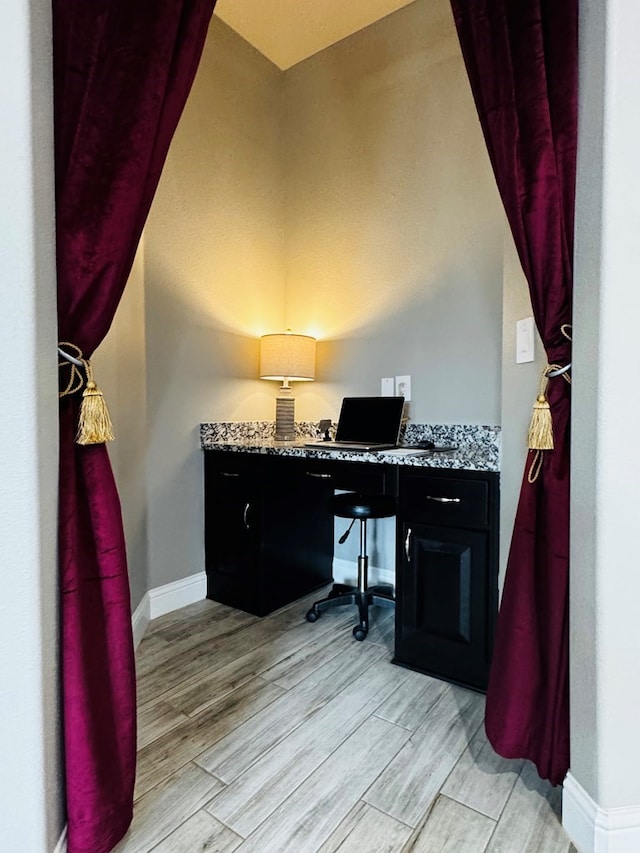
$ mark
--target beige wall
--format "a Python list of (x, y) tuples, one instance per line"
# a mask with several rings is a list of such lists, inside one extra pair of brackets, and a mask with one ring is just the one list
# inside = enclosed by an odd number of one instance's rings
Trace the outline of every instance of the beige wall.
[[(579, 7), (581, 32), (579, 139), (576, 210), (571, 491), (571, 716), (572, 829), (584, 826), (585, 794), (606, 812), (594, 813), (591, 840), (598, 839), (590, 849), (579, 835), (580, 849), (640, 850), (640, 746), (636, 710), (640, 704), (638, 593), (640, 586), (632, 539), (638, 526), (638, 483), (640, 479), (640, 453), (638, 441), (640, 353), (637, 346), (637, 320), (640, 304), (636, 275), (640, 264), (640, 213), (631, 188), (638, 185), (640, 174), (637, 153), (640, 143), (640, 117), (637, 106), (640, 71), (637, 60), (637, 33), (640, 22), (640, 7), (631, 0), (609, 0), (605, 4), (588, 0)], [(603, 833), (609, 827), (609, 845)]]
[(145, 233), (148, 453), (149, 584), (151, 588), (203, 570), (202, 493), (202, 466), (198, 431), (199, 423), (206, 420), (268, 418), (273, 413), (273, 387), (258, 379), (258, 335), (283, 328), (284, 316), (282, 112), (281, 72), (214, 17), (197, 78), (172, 146)]
[(546, 363), (546, 357), (541, 340), (536, 330), (535, 337), (535, 361), (516, 365), (516, 322), (533, 314), (528, 287), (505, 216), (504, 243), (503, 329), (502, 400), (501, 422), (502, 432), (501, 488), (500, 555), (500, 590), (503, 585), (518, 499), (527, 455), (527, 435), (533, 404), (537, 396), (542, 370)]
[(335, 416), (343, 393), (380, 394), (380, 376), (412, 375), (411, 418), (424, 422), (500, 423), (500, 404), (503, 213), (476, 114), (448, 1), (418, 1), (287, 71), (285, 76), (287, 191), (286, 209), (287, 324), (294, 328), (313, 328), (323, 341), (320, 377), (324, 382), (299, 391), (301, 417)]
[[(381, 376), (410, 374), (414, 382), (410, 416), (417, 421), (500, 423), (501, 380), (503, 216), (446, 0), (416, 2), (283, 74), (215, 17), (191, 97), (175, 137), (145, 232), (144, 323), (134, 348), (145, 341), (146, 385), (148, 585), (149, 589), (203, 570), (201, 461), (197, 424), (209, 420), (272, 419), (276, 384), (257, 380), (259, 335), (287, 327), (318, 336), (318, 382), (296, 386), (297, 419), (335, 418), (343, 394), (379, 394)], [(144, 521), (140, 494), (129, 487), (136, 526)], [(132, 551), (144, 544), (140, 528)]]
[(0, 413), (0, 542), (2, 572), (0, 612), (0, 845), (3, 851), (52, 851), (64, 827), (64, 790), (60, 697), (59, 638), (60, 634), (57, 542), (58, 460), (57, 338), (55, 261), (51, 4), (42, 0), (17, 0), (0, 6), (0, 69), (6, 84), (0, 86), (0, 109), (4, 124), (0, 141), (0, 337), (3, 349), (0, 371), (2, 406)]

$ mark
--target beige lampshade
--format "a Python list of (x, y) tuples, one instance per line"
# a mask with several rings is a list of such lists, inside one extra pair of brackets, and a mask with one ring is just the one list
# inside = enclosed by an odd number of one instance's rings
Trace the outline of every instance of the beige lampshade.
[(282, 334), (271, 334), (262, 336), (260, 350), (260, 378), (265, 379), (277, 380), (310, 381), (315, 379), (315, 367), (316, 339), (310, 336), (286, 333)]

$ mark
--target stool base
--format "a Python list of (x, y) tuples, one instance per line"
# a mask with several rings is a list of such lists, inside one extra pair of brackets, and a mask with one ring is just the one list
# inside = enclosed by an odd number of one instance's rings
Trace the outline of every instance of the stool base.
[(355, 587), (342, 584), (335, 584), (328, 596), (324, 599), (315, 602), (306, 615), (307, 622), (315, 622), (323, 611), (336, 607), (354, 605), (358, 606), (359, 624), (354, 627), (353, 634), (357, 640), (364, 640), (367, 635), (369, 627), (368, 614), (368, 606), (379, 606), (387, 608), (395, 608), (395, 601), (392, 587), (386, 584), (372, 586), (363, 591)]

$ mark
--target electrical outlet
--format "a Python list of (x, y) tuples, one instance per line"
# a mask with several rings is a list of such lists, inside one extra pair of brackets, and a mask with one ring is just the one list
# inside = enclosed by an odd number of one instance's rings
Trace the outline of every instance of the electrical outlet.
[(388, 378), (381, 378), (381, 396), (395, 396), (394, 385), (394, 377)]
[(395, 376), (395, 395), (404, 397), (406, 402), (411, 401), (411, 376), (407, 375), (403, 376)]

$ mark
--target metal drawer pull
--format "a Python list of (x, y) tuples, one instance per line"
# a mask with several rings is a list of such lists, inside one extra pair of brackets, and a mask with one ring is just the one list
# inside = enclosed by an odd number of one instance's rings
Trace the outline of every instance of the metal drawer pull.
[(250, 503), (248, 502), (247, 502), (244, 509), (243, 516), (243, 521), (246, 529), (249, 530), (248, 515), (250, 507)]
[(458, 504), (462, 502), (462, 499), (457, 497), (453, 498), (448, 497), (425, 495), (426, 499), (429, 500), (441, 503), (456, 503)]
[(410, 547), (412, 531), (409, 527), (405, 541), (405, 551), (407, 562), (410, 562)]
[(224, 477), (239, 477), (240, 475), (241, 474), (235, 472), (231, 472), (221, 471), (220, 474)]
[(319, 473), (307, 471), (306, 474), (311, 477), (315, 478), (324, 479), (331, 479), (332, 475), (328, 473)]

